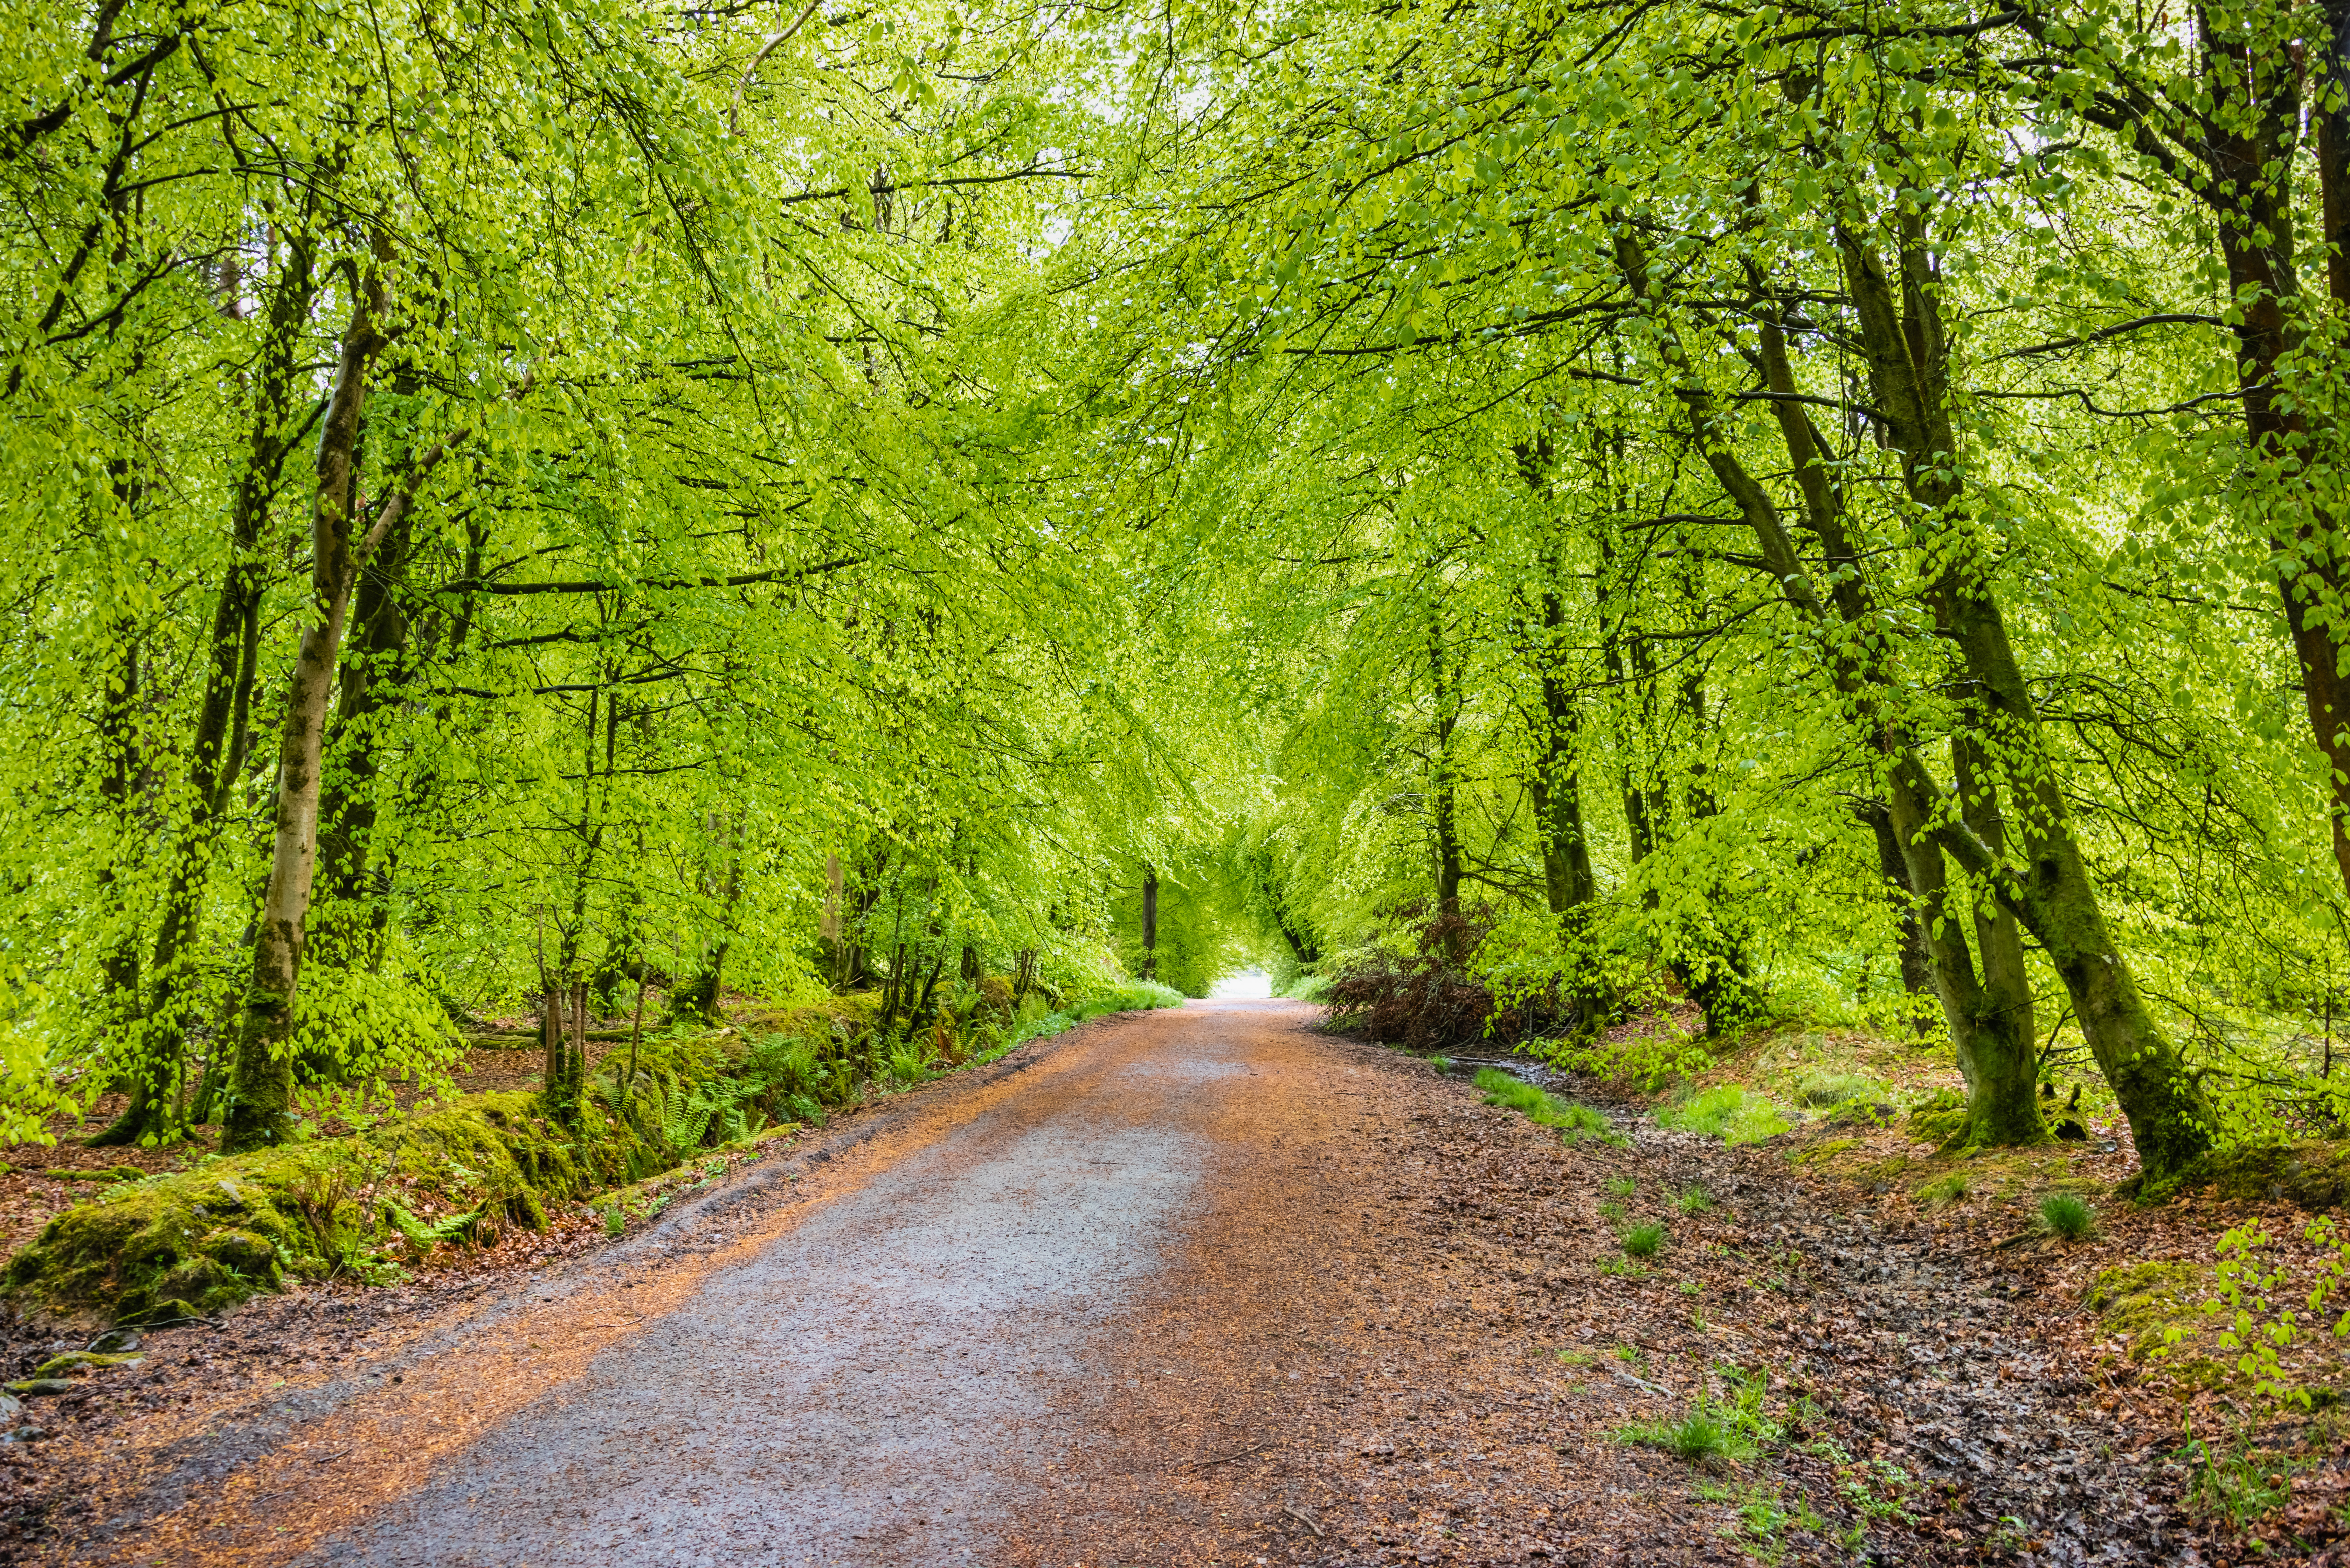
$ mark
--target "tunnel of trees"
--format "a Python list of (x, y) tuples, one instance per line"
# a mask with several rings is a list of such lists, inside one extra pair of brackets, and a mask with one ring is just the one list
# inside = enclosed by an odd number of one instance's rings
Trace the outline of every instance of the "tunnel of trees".
[(2338, 1129), (2347, 1098), (2334, 1036), (2350, 997), (2350, 707), (2341, 425), (2350, 384), (2350, 94), (2329, 10), (2260, 0), (2155, 17), (2100, 0), (1671, 5), (630, 5), (16, 4), (0, 46), (0, 1116), (22, 1137), (110, 1091), (128, 1096), (99, 1137), (158, 1144), (216, 1125), (231, 1148), (288, 1137), (316, 1095), (447, 1072), (463, 1018), (714, 1012), (726, 993), (886, 992), (886, 1028), (911, 1030), (983, 975), (1065, 988), (1089, 965), (1199, 992), (1248, 961), (1303, 992), (1409, 969), (1573, 1040), (1654, 1001), (1688, 998), (1717, 1035), (1790, 1014), (1865, 1019), (1958, 1064), (1975, 1143), (2047, 1138), (2038, 1085), (2067, 1061), (2125, 1114), (2147, 1171), (2168, 1178), (2219, 1146)]

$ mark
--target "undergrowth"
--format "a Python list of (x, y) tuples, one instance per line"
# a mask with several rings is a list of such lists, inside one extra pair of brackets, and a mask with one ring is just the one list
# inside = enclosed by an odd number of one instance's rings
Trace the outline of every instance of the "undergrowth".
[(1704, 1089), (1656, 1111), (1659, 1125), (1722, 1138), (1726, 1144), (1738, 1145), (1757, 1142), (1789, 1131), (1790, 1125), (1777, 1106), (1766, 1097), (1740, 1085), (1728, 1084)]
[(1484, 1104), (1518, 1110), (1537, 1125), (1556, 1127), (1568, 1144), (1593, 1138), (1612, 1147), (1625, 1147), (1626, 1141), (1595, 1108), (1555, 1096), (1497, 1068), (1481, 1068), (1472, 1081), (1484, 1094)]

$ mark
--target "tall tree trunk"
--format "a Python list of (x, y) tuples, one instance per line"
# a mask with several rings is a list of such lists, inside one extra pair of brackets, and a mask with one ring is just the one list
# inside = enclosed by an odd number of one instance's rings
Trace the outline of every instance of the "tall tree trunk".
[(354, 597), (350, 645), (341, 667), (320, 812), (319, 891), (312, 945), (314, 961), (348, 968), (378, 967), (390, 915), (382, 868), (369, 865), (380, 806), (377, 796), (379, 730), (398, 683), (411, 627), (403, 597), (411, 530), (406, 517), (387, 535), (359, 579)]
[[(1565, 991), (1581, 1027), (1597, 1024), (1607, 1010), (1596, 955), (1589, 951), (1589, 928), (1597, 893), (1584, 817), (1581, 786), (1581, 711), (1565, 660), (1568, 619), (1559, 524), (1552, 517), (1550, 544), (1544, 553), (1538, 599), (1541, 618), (1532, 651), (1539, 686), (1534, 767), (1528, 785), (1544, 866), (1546, 905), (1559, 925)], [(1520, 473), (1543, 504), (1553, 503), (1555, 492), (1551, 477), (1556, 456), (1549, 435), (1516, 447)]]
[(2205, 176), (2192, 187), (2211, 206), (2232, 302), (2233, 358), (2253, 466), (2276, 473), (2288, 493), (2266, 541), (2280, 568), (2277, 582), (2297, 663), (2311, 737), (2329, 766), (2331, 840), (2340, 878), (2350, 890), (2350, 672), (2345, 659), (2350, 631), (2340, 608), (2350, 585), (2340, 539), (2343, 520), (2310, 479), (2332, 472), (2342, 455), (2310, 425), (2310, 400), (2280, 382), (2280, 367), (2305, 348), (2292, 184), (2303, 124), (2304, 80), (2324, 81), (2330, 101), (2313, 105), (2322, 235), (2329, 241), (2326, 286), (2336, 312), (2350, 310), (2350, 259), (2338, 247), (2350, 227), (2350, 114), (2339, 100), (2350, 56), (2350, 4), (2326, 0), (2322, 75), (2280, 37), (2256, 36), (2251, 13), (2197, 12), (2203, 75), (2213, 108), (2196, 118), (2211, 127), (2199, 147)]
[[(1715, 401), (1674, 348), (1667, 361), (1682, 380), (1676, 389), (1701, 454), (1761, 545), (1764, 568), (1818, 637), (1835, 688), (1885, 761), (1891, 826), (1917, 898), (1939, 998), (1970, 1088), (1970, 1128), (2002, 1129), (2027, 1143), (2039, 1141), (2037, 1104), (2025, 1083), (2019, 1106), (2010, 1075), (1974, 1071), (1970, 1064), (2003, 1060), (2002, 1035), (1986, 1033), (1985, 1018), (1991, 1012), (1950, 895), (1943, 852), (1956, 836), (1980, 847), (1981, 841), (1962, 821), (1953, 823), (1942, 794), (1885, 712), (1884, 624), (1859, 574), (1839, 574), (1832, 612), (1798, 555), (1776, 504), (1726, 441)], [(1832, 560), (1856, 560), (1820, 451), (1799, 406), (1779, 401), (1781, 431), (1805, 498), (1807, 521)], [(1761, 327), (1765, 378), (1773, 390), (1792, 391), (1792, 379), (1776, 324), (1766, 312)], [(1628, 232), (1619, 242), (1619, 264), (1637, 297), (1647, 298), (1645, 258)]]
[(140, 1084), (124, 1115), (91, 1142), (120, 1146), (169, 1136), (171, 1103), (162, 1089), (180, 1078), (200, 978), (196, 947), (223, 816), (248, 743), (250, 704), (258, 658), (260, 608), (268, 570), (259, 548), (263, 529), (296, 435), (296, 382), (304, 332), (317, 293), (313, 272), (314, 247), (306, 231), (298, 230), (287, 240), (286, 258), (265, 290), (267, 318), (253, 380), (252, 421), (244, 466), (232, 496), (228, 533), (231, 554), (205, 645), (204, 683), (189, 745), (184, 818), (172, 837), (162, 892), (162, 909), (149, 973), (152, 989), (144, 1032)]
[[(1921, 540), (1929, 558), (1950, 562), (1931, 591), (1939, 629), (1957, 649), (1975, 691), (1983, 746), (2002, 757), (2026, 805), (2013, 855), (2002, 855), (1964, 823), (1937, 825), (1937, 836), (1972, 876), (1988, 878), (1994, 892), (2037, 939), (2066, 987), (2085, 1039), (2129, 1119), (2143, 1169), (2160, 1182), (2212, 1147), (2213, 1114), (2173, 1044), (2158, 1027), (2107, 931), (2100, 899), (2071, 829), (2069, 811), (2040, 731), (2038, 714), (1976, 550), (1941, 535)], [(1890, 273), (1874, 249), (1849, 234), (1844, 236), (1846, 271), (1876, 400), (1903, 459), (1905, 481), (1923, 524), (1951, 530), (1966, 527), (1955, 506), (1960, 491), (1939, 296), (1918, 218), (1905, 218), (1898, 274)], [(1903, 769), (1923, 774), (1913, 756)]]
[(312, 524), (312, 618), (302, 632), (283, 722), (270, 875), (264, 898), (252, 975), (243, 1002), (233, 1082), (233, 1101), (224, 1127), (223, 1150), (234, 1153), (280, 1141), (287, 1135), (292, 1086), (291, 1036), (317, 847), (321, 760), (328, 711), (353, 579), (368, 544), (351, 539), (356, 484), (356, 459), (369, 376), (382, 342), (377, 323), (381, 306), (380, 286), (369, 269), (345, 333), (319, 440)]
[(1158, 939), (1159, 882), (1154, 867), (1146, 867), (1141, 894), (1141, 928), (1143, 952), (1141, 979), (1151, 980), (1156, 979), (1156, 950)]
[(139, 717), (143, 701), (140, 649), (134, 627), (119, 618), (110, 628), (118, 640), (99, 702), (98, 734), (105, 766), (99, 785), (110, 840), (96, 877), (103, 935), (99, 959), (102, 1019), (112, 1076), (130, 1089), (135, 1102), (150, 1090), (138, 1047), (140, 993), (140, 931), (130, 872), (136, 862), (139, 836), (135, 803), (144, 769)]
[(1872, 831), (1880, 872), (1895, 918), (1896, 956), (1913, 1024), (1921, 1031), (1927, 1027), (1927, 1018), (1919, 1004), (1931, 1005), (1935, 1000), (1932, 962), (1920, 922), (1918, 902), (1902, 846), (1894, 827), (1889, 811), (1882, 801), (1869, 800), (1857, 812)]
[(1431, 813), (1434, 840), (1437, 912), (1443, 924), (1442, 949), (1449, 962), (1458, 967), (1466, 958), (1461, 938), (1460, 889), (1463, 876), (1461, 846), (1457, 816), (1457, 781), (1453, 738), (1458, 720), (1459, 688), (1446, 654), (1440, 618), (1431, 606), (1428, 638), (1435, 713), (1434, 750), (1430, 770)]

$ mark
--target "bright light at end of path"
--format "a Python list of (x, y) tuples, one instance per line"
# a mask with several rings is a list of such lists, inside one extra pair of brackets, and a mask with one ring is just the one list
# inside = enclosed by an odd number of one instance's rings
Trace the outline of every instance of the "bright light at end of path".
[(1221, 978), (1211, 989), (1210, 999), (1263, 1000), (1272, 998), (1271, 977), (1262, 970), (1251, 969)]

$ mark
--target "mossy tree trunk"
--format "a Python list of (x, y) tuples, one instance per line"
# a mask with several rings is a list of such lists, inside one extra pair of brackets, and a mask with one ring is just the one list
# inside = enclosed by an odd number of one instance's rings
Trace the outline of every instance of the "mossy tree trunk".
[[(1760, 357), (1768, 387), (1783, 395), (1773, 405), (1804, 504), (1801, 514), (1831, 564), (1831, 598), (1823, 599), (1776, 504), (1727, 442), (1717, 401), (1674, 348), (1667, 360), (1681, 379), (1676, 389), (1701, 454), (1761, 546), (1763, 566), (1819, 639), (1835, 689), (1874, 749), (1885, 757), (1889, 822), (1916, 898), (1937, 994), (1970, 1090), (1967, 1139), (1991, 1143), (2035, 1143), (2046, 1137), (2028, 1071), (2019, 1080), (2015, 1062), (2031, 1063), (2029, 1011), (2019, 1013), (2001, 984), (1987, 985), (1964, 935), (1966, 914), (1950, 887), (1941, 835), (1952, 827), (1981, 843), (1918, 759), (1886, 709), (1890, 678), (1881, 657), (1889, 627), (1874, 600), (1846, 531), (1840, 493), (1831, 481), (1823, 446), (1796, 400), (1782, 334), (1767, 311), (1761, 323)], [(1618, 262), (1636, 296), (1648, 297), (1646, 256), (1627, 228), (1619, 243)]]
[(1158, 940), (1159, 882), (1154, 867), (1146, 867), (1141, 889), (1141, 940), (1143, 950), (1140, 979), (1150, 980), (1156, 979), (1156, 950)]
[(311, 516), (312, 591), (309, 619), (300, 638), (282, 727), (270, 871), (263, 899), (253, 970), (242, 1006), (223, 1149), (237, 1152), (282, 1141), (288, 1134), (293, 1084), (290, 1043), (317, 850), (320, 763), (342, 632), (357, 567), (377, 541), (351, 539), (358, 450), (368, 381), (380, 348), (380, 288), (370, 270), (342, 340), (336, 375), (318, 439), (317, 482)]
[[(1547, 909), (1558, 923), (1565, 988), (1581, 1028), (1595, 1028), (1609, 1010), (1596, 956), (1590, 950), (1590, 926), (1597, 895), (1582, 801), (1582, 716), (1579, 697), (1565, 659), (1571, 635), (1560, 527), (1554, 517), (1535, 595), (1539, 617), (1525, 630), (1526, 651), (1536, 670), (1539, 705), (1530, 715), (1536, 732), (1534, 765), (1527, 782), (1543, 862)], [(1552, 474), (1556, 459), (1553, 440), (1547, 434), (1514, 448), (1521, 474), (1540, 502), (1546, 505), (1555, 501)]]
[(1893, 826), (1890, 812), (1882, 801), (1867, 800), (1856, 813), (1871, 830), (1881, 875), (1894, 918), (1897, 963), (1914, 1026), (1923, 1032), (1928, 1026), (1928, 1010), (1936, 1004), (1932, 963), (1919, 916), (1917, 893), (1900, 840)]
[[(2003, 774), (2023, 803), (2015, 846), (1989, 844), (1962, 814), (1944, 813), (1932, 827), (1936, 839), (2036, 937), (2068, 992), (2085, 1039), (2128, 1117), (2142, 1168), (2159, 1183), (2210, 1149), (2215, 1118), (2174, 1044), (2157, 1024), (2106, 928), (2102, 905), (2071, 828), (2069, 810), (2040, 732), (2038, 714), (2012, 646), (1962, 498), (1938, 279), (1918, 217), (1901, 219), (1898, 254), (1891, 269), (1876, 248), (1848, 230), (1842, 237), (1846, 272), (1875, 399), (1898, 450), (1926, 558), (1947, 563), (1929, 592), (1939, 632), (1955, 648), (1975, 695), (1970, 742)], [(1904, 769), (1923, 774), (1914, 756)]]

